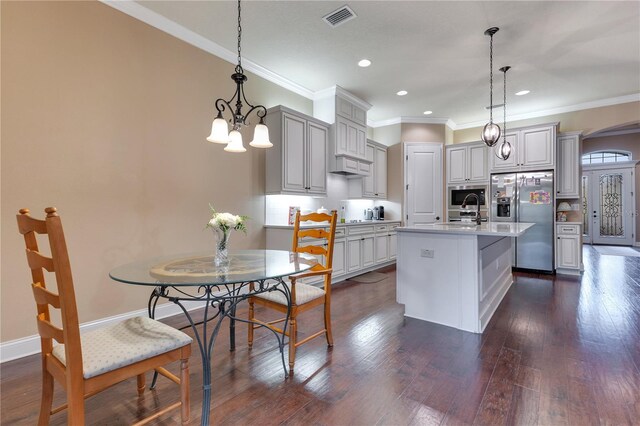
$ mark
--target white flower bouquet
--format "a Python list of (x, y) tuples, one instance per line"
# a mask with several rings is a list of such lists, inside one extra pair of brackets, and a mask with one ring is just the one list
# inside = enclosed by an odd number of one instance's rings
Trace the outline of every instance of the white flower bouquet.
[(217, 250), (215, 258), (216, 265), (220, 266), (228, 263), (228, 243), (231, 230), (238, 230), (247, 233), (246, 222), (249, 219), (248, 216), (239, 215), (235, 215), (227, 212), (219, 213), (210, 205), (212, 216), (206, 227), (212, 229), (217, 240)]

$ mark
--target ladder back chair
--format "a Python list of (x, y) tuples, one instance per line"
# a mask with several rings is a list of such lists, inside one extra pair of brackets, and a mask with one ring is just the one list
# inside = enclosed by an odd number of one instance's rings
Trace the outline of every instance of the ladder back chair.
[[(155, 369), (180, 385), (180, 401), (160, 410), (135, 424), (144, 424), (163, 415), (173, 409), (181, 408), (181, 419), (183, 424), (189, 421), (189, 360), (192, 339), (187, 335), (169, 326), (145, 317), (132, 318), (117, 324), (81, 334), (79, 328), (78, 315), (70, 263), (61, 221), (54, 207), (45, 208), (46, 220), (39, 220), (29, 216), (29, 209), (21, 209), (17, 217), (19, 233), (24, 236), (27, 260), (32, 276), (32, 288), (37, 308), (37, 326), (41, 341), (42, 375), (42, 397), (38, 425), (48, 425), (51, 414), (67, 409), (67, 423), (73, 426), (85, 424), (84, 400), (113, 385), (136, 376), (138, 395), (142, 395), (145, 388), (145, 372)], [(66, 390), (67, 403), (52, 410), (55, 379)], [(36, 234), (47, 234), (52, 257), (48, 257), (39, 252)], [(57, 288), (57, 295), (45, 285), (45, 271), (54, 272)], [(180, 360), (180, 378), (174, 375), (161, 366)], [(49, 306), (60, 310), (61, 329), (51, 322)], [(53, 339), (61, 344), (54, 346)]]
[[(285, 284), (290, 287), (291, 307), (289, 322), (289, 329), (286, 334), (289, 338), (289, 361), (290, 373), (293, 375), (296, 352), (296, 348), (321, 335), (325, 334), (329, 348), (333, 346), (330, 312), (332, 267), (335, 233), (337, 222), (337, 213), (334, 209), (330, 214), (313, 213), (302, 215), (297, 211), (293, 233), (292, 252), (305, 253), (324, 257), (324, 266), (319, 262), (309, 270), (289, 277), (290, 283)], [(264, 306), (286, 314), (288, 309), (286, 297), (280, 292), (273, 291), (259, 294), (249, 298), (249, 320), (259, 324), (249, 324), (248, 331), (248, 347), (252, 348), (255, 329), (264, 325), (281, 334), (282, 330), (273, 324), (285, 322), (286, 318), (273, 321), (265, 322), (256, 319), (254, 305)], [(298, 315), (319, 305), (324, 305), (324, 328), (317, 332), (299, 341), (297, 337), (297, 321)], [(324, 284), (322, 288), (300, 282), (301, 278), (324, 277)], [(313, 226), (300, 226), (301, 221), (309, 221), (314, 222)], [(313, 239), (310, 244), (300, 245), (303, 238)], [(315, 240), (323, 240), (327, 243), (318, 245)]]

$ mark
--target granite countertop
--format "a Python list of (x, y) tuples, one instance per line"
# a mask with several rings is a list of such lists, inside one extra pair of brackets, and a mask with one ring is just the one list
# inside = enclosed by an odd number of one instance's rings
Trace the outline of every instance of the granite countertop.
[(573, 221), (563, 221), (565, 222), (559, 221), (555, 221), (556, 225), (583, 225), (583, 222)]
[(472, 223), (463, 223), (459, 222), (449, 223), (445, 223), (417, 225), (406, 227), (400, 227), (396, 229), (399, 232), (410, 232), (427, 233), (448, 234), (471, 235), (500, 236), (511, 237), (517, 237), (522, 235), (530, 228), (536, 224), (532, 223), (510, 223), (490, 222), (479, 225)]
[[(375, 225), (381, 225), (395, 223), (400, 223), (400, 220), (363, 220), (359, 222), (348, 222), (342, 223), (338, 222), (336, 227), (345, 226), (353, 226), (374, 224)], [(265, 228), (280, 229), (293, 229), (294, 225), (264, 225)], [(318, 226), (316, 225), (306, 225), (301, 223), (301, 228), (307, 227)], [(329, 225), (328, 221), (326, 224)]]

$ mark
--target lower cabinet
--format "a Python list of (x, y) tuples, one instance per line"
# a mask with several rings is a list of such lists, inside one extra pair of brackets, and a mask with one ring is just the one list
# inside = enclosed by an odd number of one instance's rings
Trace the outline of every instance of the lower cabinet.
[[(334, 243), (332, 282), (336, 282), (374, 268), (378, 265), (383, 265), (395, 261), (397, 250), (397, 235), (394, 229), (399, 226), (399, 222), (391, 223), (338, 226)], [(267, 227), (267, 249), (290, 250), (292, 234), (292, 227)], [(317, 240), (310, 239), (300, 242), (301, 245), (318, 244)], [(308, 283), (318, 284), (321, 280), (309, 279)], [(319, 260), (323, 262), (322, 256), (318, 256)]]
[(335, 240), (334, 244), (333, 265), (333, 275), (338, 276), (346, 274), (346, 264), (345, 260), (346, 256), (346, 239), (341, 239), (339, 240)]
[(397, 233), (393, 232), (388, 235), (389, 247), (389, 260), (395, 260), (397, 257)]
[(387, 261), (389, 258), (389, 238), (388, 234), (375, 234), (375, 262), (379, 263)]
[[(351, 238), (347, 240), (347, 272), (353, 272), (357, 270), (362, 269), (362, 245), (360, 237), (356, 238)], [(334, 255), (334, 262), (335, 260), (335, 253)]]
[(562, 272), (575, 274), (579, 274), (581, 269), (582, 246), (581, 237), (581, 225), (577, 224), (564, 224), (556, 226), (556, 266), (557, 272)]

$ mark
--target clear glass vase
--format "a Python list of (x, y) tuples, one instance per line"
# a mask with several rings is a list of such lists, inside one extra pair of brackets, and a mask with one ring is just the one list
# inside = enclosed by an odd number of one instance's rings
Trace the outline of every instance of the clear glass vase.
[(212, 228), (216, 239), (216, 246), (217, 250), (214, 259), (214, 264), (217, 266), (221, 266), (229, 264), (228, 254), (228, 250), (230, 234), (229, 230), (225, 231), (219, 228)]

